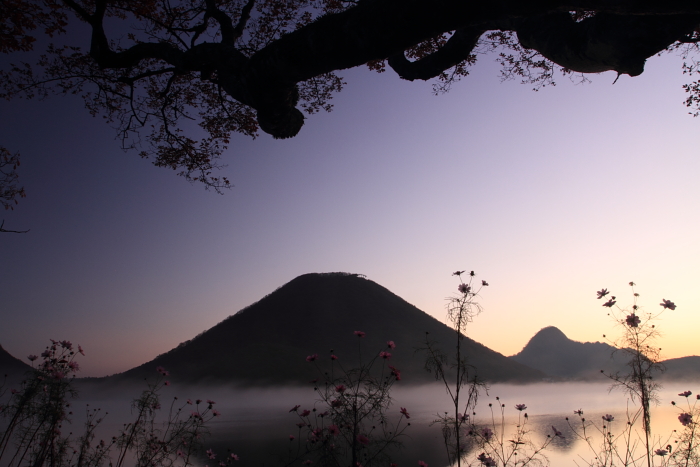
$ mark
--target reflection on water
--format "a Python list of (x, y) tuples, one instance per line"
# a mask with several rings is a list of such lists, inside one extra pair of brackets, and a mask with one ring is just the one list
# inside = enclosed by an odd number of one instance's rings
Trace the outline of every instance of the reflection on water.
[[(594, 455), (586, 445), (569, 426), (580, 427), (580, 418), (573, 412), (582, 408), (586, 419), (601, 425), (603, 415), (610, 414), (615, 417), (612, 427), (614, 433), (621, 431), (627, 419), (628, 401), (624, 394), (618, 391), (609, 392), (607, 384), (575, 383), (544, 383), (532, 385), (493, 385), (487, 395), (483, 395), (476, 410), (476, 419), (478, 423), (492, 426), (498, 435), (502, 416), (498, 410), (500, 402), (505, 404), (505, 431), (502, 438), (507, 442), (511, 438), (513, 427), (519, 418), (514, 404), (527, 404), (528, 424), (533, 442), (540, 444), (553, 434), (553, 426), (563, 433), (564, 437), (554, 439), (546, 452), (550, 465), (563, 466), (585, 465)], [(312, 409), (317, 403), (313, 389), (240, 389), (210, 388), (168, 388), (169, 393), (162, 398), (164, 402), (177, 394), (180, 401), (190, 398), (212, 398), (223, 415), (211, 424), (211, 435), (206, 445), (223, 456), (229, 449), (241, 457), (240, 466), (284, 466), (296, 451), (296, 441), (289, 442), (290, 434), (298, 437), (297, 416), (288, 410), (299, 403), (302, 408)], [(418, 387), (395, 387), (393, 414), (398, 419), (399, 407), (406, 407), (411, 415), (411, 425), (406, 431), (402, 448), (392, 454), (392, 459), (400, 465), (415, 466), (420, 459), (432, 467), (445, 467), (447, 459), (439, 426), (430, 424), (438, 414), (450, 409), (449, 397), (439, 385)], [(661, 406), (653, 410), (654, 432), (668, 434), (681, 427), (677, 419), (678, 411), (669, 404), (671, 400), (682, 401), (676, 394), (686, 390), (700, 389), (700, 383), (691, 387), (686, 383), (666, 383), (660, 395)], [(92, 404), (112, 412), (102, 429), (102, 434), (111, 436), (129, 417), (128, 402), (113, 398), (102, 399), (92, 396)], [(601, 436), (594, 429), (587, 433), (594, 448), (600, 446)], [(657, 445), (665, 446), (667, 439), (656, 438)], [(494, 405), (494, 415), (490, 412), (489, 403)]]

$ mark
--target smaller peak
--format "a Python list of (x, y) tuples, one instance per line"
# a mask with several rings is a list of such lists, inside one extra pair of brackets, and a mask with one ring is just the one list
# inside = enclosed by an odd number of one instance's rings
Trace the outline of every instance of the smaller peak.
[(554, 326), (548, 326), (543, 328), (539, 331), (533, 337), (533, 339), (539, 337), (548, 338), (550, 339), (555, 338), (560, 339), (564, 338), (565, 340), (569, 338), (560, 330)]
[(562, 344), (568, 343), (570, 340), (563, 332), (556, 327), (552, 326), (544, 327), (533, 336), (523, 350), (524, 351), (529, 348), (555, 347)]

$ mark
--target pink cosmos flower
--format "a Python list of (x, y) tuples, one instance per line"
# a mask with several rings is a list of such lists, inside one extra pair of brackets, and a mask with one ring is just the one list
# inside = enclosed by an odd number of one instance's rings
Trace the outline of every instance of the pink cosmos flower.
[(336, 408), (342, 406), (342, 401), (335, 399), (331, 401), (331, 407)]
[(686, 398), (690, 396), (691, 394), (692, 396), (692, 392), (690, 391), (686, 391), (677, 395), (681, 396), (686, 397)]
[(461, 274), (465, 272), (466, 271), (456, 271), (451, 274), (453, 275), (460, 276)]
[(215, 459), (216, 455), (211, 448), (206, 451), (206, 453), (209, 459)]
[(208, 399), (207, 400), (207, 404), (212, 405), (216, 404), (216, 402), (212, 400)]
[(28, 358), (28, 360), (32, 361), (32, 362), (38, 359), (38, 356), (34, 355), (30, 355), (26, 358)]
[(559, 431), (555, 428), (557, 427), (552, 426), (552, 428), (554, 432), (554, 436), (556, 437), (565, 438), (563, 434)]
[(366, 333), (362, 331), (354, 331), (354, 335), (359, 336), (357, 337), (361, 338), (365, 337)]
[(166, 380), (165, 382), (164, 380), (164, 385), (167, 386), (169, 386), (171, 384), (170, 381)]
[(72, 350), (72, 344), (70, 341), (64, 340), (65, 341), (61, 341), (60, 343), (63, 348), (68, 350)]
[(400, 413), (408, 419), (410, 418), (410, 417), (409, 413), (408, 413), (406, 408), (401, 407), (400, 409)]
[(485, 467), (496, 467), (497, 464), (493, 458), (486, 456), (486, 454), (485, 453), (481, 453), (477, 458)]
[(300, 405), (296, 405), (291, 409), (289, 410), (290, 414), (292, 412), (296, 412), (300, 407)]
[(425, 462), (421, 460), (419, 460), (418, 463), (419, 467), (428, 467), (428, 464)]
[(521, 411), (528, 409), (526, 408), (528, 407), (524, 404), (519, 404), (515, 405), (516, 410)]
[(42, 351), (41, 357), (47, 359), (45, 358), (50, 358), (52, 354), (51, 355), (51, 351), (47, 350), (46, 349), (43, 353)]
[(191, 413), (191, 417), (198, 419), (202, 419), (202, 417), (200, 413), (196, 411), (192, 411)]
[(490, 428), (486, 427), (483, 427), (479, 432), (479, 433), (484, 440), (488, 441), (492, 438), (494, 433), (493, 432)]
[(397, 346), (395, 344), (394, 341), (387, 341), (387, 344), (388, 348), (393, 349)]
[(315, 361), (318, 357), (318, 354), (314, 354), (307, 356), (306, 359), (307, 362), (311, 362)]
[(602, 305), (605, 307), (611, 307), (615, 305), (616, 301), (612, 299), (609, 300)]
[(625, 321), (628, 326), (634, 328), (638, 327), (641, 321), (639, 317), (634, 313), (631, 314), (627, 316)]
[(661, 456), (666, 456), (668, 453), (668, 451), (663, 449), (657, 449), (654, 451), (656, 455)]
[(346, 387), (342, 384), (339, 385), (335, 387), (336, 392), (343, 393), (346, 389)]
[(306, 426), (306, 423), (302, 422), (296, 423), (297, 427), (302, 428)]
[(230, 454), (231, 459), (235, 461), (239, 461), (240, 460), (239, 456), (233, 453)]
[(489, 283), (487, 281), (483, 280), (482, 281), (482, 286), (489, 286)]
[(383, 351), (379, 353), (379, 356), (385, 360), (391, 358), (391, 353)]
[(185, 457), (185, 453), (181, 450), (178, 449), (177, 452), (177, 456), (180, 457)]
[(389, 366), (390, 370), (391, 369), (392, 374), (396, 379), (398, 381), (402, 380), (401, 379), (401, 371), (396, 368), (390, 365)]
[(369, 438), (364, 435), (361, 434), (357, 436), (357, 440), (360, 444), (364, 445), (368, 445), (370, 441)]
[(597, 292), (597, 298), (600, 299), (607, 295), (608, 295), (609, 291), (606, 289), (604, 288)]
[(295, 436), (293, 435), (289, 435), (290, 442), (291, 440), (292, 442), (295, 438)]
[(215, 417), (220, 416), (220, 412), (218, 410), (214, 409), (213, 411), (212, 409), (212, 416)]
[(312, 413), (308, 410), (305, 410), (299, 415), (302, 417), (306, 417)]
[(193, 403), (191, 399), (187, 399), (186, 403), (189, 405), (192, 405)]
[(692, 422), (692, 415), (688, 413), (682, 413), (678, 418), (680, 422), (683, 426), (686, 426)]
[(74, 371), (78, 371), (80, 369), (78, 363), (74, 361), (72, 361), (68, 363), (69, 368)]
[(331, 435), (336, 436), (340, 433), (340, 431), (337, 425), (333, 424), (328, 426), (328, 431)]
[(662, 299), (662, 303), (659, 304), (664, 308), (667, 309), (675, 310), (676, 306), (672, 301), (664, 299)]
[(81, 355), (85, 355), (83, 350), (81, 346), (79, 344), (78, 347), (78, 351)]
[(335, 355), (333, 354), (330, 356), (331, 360), (336, 360), (339, 358)]
[(469, 292), (470, 291), (470, 287), (466, 284), (462, 283), (458, 286), (458, 291), (463, 294), (465, 294)]
[(602, 415), (602, 419), (606, 422), (612, 422), (614, 420), (614, 416), (610, 415), (611, 414), (607, 414), (603, 416)]

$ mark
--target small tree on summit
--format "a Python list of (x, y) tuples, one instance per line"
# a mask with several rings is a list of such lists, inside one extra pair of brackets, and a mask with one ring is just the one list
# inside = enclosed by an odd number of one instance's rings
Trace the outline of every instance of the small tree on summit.
[[(123, 147), (138, 149), (143, 157), (152, 157), (155, 164), (177, 170), (182, 176), (218, 190), (229, 185), (228, 180), (211, 175), (219, 157), (229, 144), (232, 132), (254, 136), (261, 130), (277, 138), (293, 137), (302, 129), (305, 113), (331, 109), (330, 98), (345, 85), (337, 71), (365, 64), (378, 71), (390, 68), (405, 80), (437, 79), (438, 92), (466, 75), (480, 53), (493, 52), (506, 74), (540, 86), (552, 83), (556, 73), (598, 73), (611, 70), (632, 76), (642, 73), (647, 58), (664, 51), (681, 49), (686, 58), (685, 71), (696, 75), (700, 17), (700, 4), (694, 0), (652, 1), (620, 0), (587, 0), (540, 2), (532, 0), (475, 1), (449, 0), (145, 0), (137, 2), (121, 0), (4, 0), (0, 6), (0, 52), (27, 51), (40, 42), (45, 50), (33, 63), (15, 63), (0, 73), (1, 97), (42, 97), (52, 93), (80, 94), (92, 115), (101, 114), (117, 125)], [(60, 40), (59, 35), (81, 22), (89, 27), (81, 48)], [(697, 109), (700, 102), (700, 81), (688, 84), (687, 105)], [(195, 120), (205, 132), (205, 137), (188, 136), (183, 124)], [(36, 31), (54, 38), (54, 42), (36, 41)]]

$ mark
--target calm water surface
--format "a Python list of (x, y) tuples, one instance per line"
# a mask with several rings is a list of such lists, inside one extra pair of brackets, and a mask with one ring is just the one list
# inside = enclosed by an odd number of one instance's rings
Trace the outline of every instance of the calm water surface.
[[(628, 398), (619, 390), (608, 392), (608, 383), (542, 383), (530, 385), (494, 385), (481, 398), (478, 406), (476, 420), (484, 424), (492, 423), (489, 402), (496, 408), (501, 403), (505, 404), (506, 423), (505, 440), (511, 439), (512, 428), (519, 416), (515, 404), (525, 404), (532, 440), (540, 443), (553, 433), (552, 425), (564, 434), (564, 438), (556, 438), (547, 449), (548, 465), (566, 467), (583, 466), (594, 457), (592, 452), (568, 425), (566, 416), (574, 427), (580, 425), (579, 417), (574, 414), (575, 410), (582, 409), (586, 418), (600, 426), (604, 414), (614, 415), (613, 432), (620, 431), (627, 419)], [(300, 419), (288, 410), (299, 403), (302, 409), (322, 408), (312, 388), (304, 389), (243, 389), (205, 388), (169, 388), (163, 399), (163, 407), (176, 393), (180, 402), (190, 398), (213, 399), (217, 401), (216, 407), (223, 415), (210, 423), (211, 435), (207, 444), (222, 456), (230, 449), (241, 457), (240, 466), (283, 466), (295, 444), (289, 442), (289, 435), (298, 435), (296, 424)], [(418, 459), (424, 461), (431, 467), (446, 467), (447, 461), (439, 427), (431, 424), (437, 414), (450, 410), (449, 396), (438, 384), (420, 387), (394, 387), (394, 403), (390, 411), (398, 418), (400, 407), (406, 407), (411, 416), (402, 449), (391, 457), (402, 466), (417, 466)], [(700, 389), (700, 383), (674, 383), (666, 382), (660, 394), (661, 405), (653, 410), (654, 433), (662, 434), (667, 438), (655, 440), (663, 447), (673, 430), (682, 428), (677, 419), (678, 409), (672, 407), (670, 401), (685, 402), (677, 393), (687, 390), (697, 393)], [(110, 413), (103, 428), (103, 433), (113, 432), (129, 418), (129, 402), (123, 399), (107, 398), (93, 398), (92, 407), (98, 406)], [(589, 431), (593, 445), (599, 445), (600, 435)], [(496, 423), (500, 422), (500, 412), (496, 412)]]

